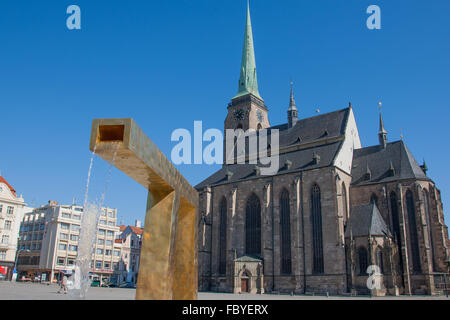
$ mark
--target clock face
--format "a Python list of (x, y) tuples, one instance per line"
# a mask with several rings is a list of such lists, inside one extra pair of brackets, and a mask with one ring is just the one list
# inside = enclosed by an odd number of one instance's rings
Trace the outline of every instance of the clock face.
[(244, 110), (240, 109), (238, 109), (233, 112), (233, 114), (235, 119), (238, 120), (243, 120), (244, 118), (244, 114), (245, 116)]
[(261, 110), (257, 110), (257, 117), (259, 122), (262, 122), (264, 118), (262, 113)]

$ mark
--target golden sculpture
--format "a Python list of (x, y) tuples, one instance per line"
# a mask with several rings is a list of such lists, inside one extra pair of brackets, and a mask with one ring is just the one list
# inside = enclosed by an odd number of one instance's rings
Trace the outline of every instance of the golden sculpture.
[(136, 299), (169, 300), (169, 299), (186, 300), (197, 299), (198, 287), (198, 278), (196, 215), (198, 204), (198, 193), (185, 179), (164, 155), (131, 118), (123, 119), (93, 119), (90, 144), (90, 149), (107, 161), (112, 161), (116, 151), (114, 164), (117, 168), (148, 189), (147, 209), (143, 234), (136, 294)]

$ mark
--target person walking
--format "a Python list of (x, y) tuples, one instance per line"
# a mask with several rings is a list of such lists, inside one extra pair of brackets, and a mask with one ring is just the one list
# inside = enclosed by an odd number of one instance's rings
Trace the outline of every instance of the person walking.
[(61, 281), (60, 279), (60, 289), (59, 287), (58, 293), (62, 293), (60, 292), (63, 291), (65, 295), (66, 294), (67, 294), (68, 289), (67, 288), (67, 277), (65, 274), (62, 279)]

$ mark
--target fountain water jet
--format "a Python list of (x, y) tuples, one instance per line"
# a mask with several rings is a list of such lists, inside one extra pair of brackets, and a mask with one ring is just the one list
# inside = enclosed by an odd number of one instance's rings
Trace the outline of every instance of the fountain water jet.
[(78, 246), (78, 252), (75, 264), (75, 271), (73, 275), (73, 279), (68, 284), (69, 293), (72, 299), (84, 299), (90, 286), (91, 280), (89, 277), (91, 267), (92, 253), (96, 238), (98, 222), (101, 212), (110, 180), (112, 170), (119, 146), (119, 143), (113, 143), (108, 146), (113, 154), (113, 158), (109, 163), (109, 167), (106, 178), (105, 187), (101, 197), (94, 202), (90, 202), (88, 198), (90, 180), (92, 172), (93, 164), (96, 153), (96, 146), (94, 146), (90, 162), (87, 179), (84, 203), (84, 208), (81, 221), (80, 236)]

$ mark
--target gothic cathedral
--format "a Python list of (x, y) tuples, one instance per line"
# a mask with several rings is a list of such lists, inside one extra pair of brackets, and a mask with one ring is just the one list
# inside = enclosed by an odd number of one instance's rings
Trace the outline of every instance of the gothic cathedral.
[[(378, 145), (362, 148), (352, 106), (309, 118), (299, 118), (292, 87), (286, 124), (271, 126), (268, 117), (268, 109), (258, 90), (257, 78), (250, 13), (248, 8), (238, 92), (228, 105), (228, 114), (225, 120), (225, 129), (259, 130), (264, 129), (279, 129), (279, 169), (277, 175), (263, 176), (254, 164), (224, 164), (221, 169), (196, 186), (200, 196), (198, 238), (199, 290), (204, 291), (264, 293), (263, 292), (353, 294), (393, 295), (406, 294), (437, 294), (442, 290), (444, 274), (448, 274), (448, 232), (444, 220), (440, 191), (428, 176), (425, 163), (419, 165), (403, 141), (389, 142), (380, 112)], [(373, 286), (368, 285), (368, 278), (372, 275), (370, 266), (377, 276)]]

